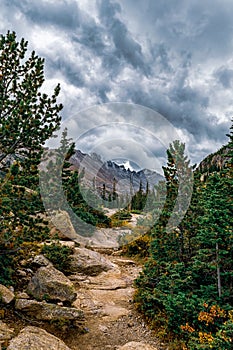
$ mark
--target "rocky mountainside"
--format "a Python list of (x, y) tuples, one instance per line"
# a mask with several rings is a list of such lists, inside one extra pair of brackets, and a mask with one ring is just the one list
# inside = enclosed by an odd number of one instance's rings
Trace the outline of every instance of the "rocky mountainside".
[(225, 168), (230, 160), (230, 154), (229, 156), (230, 149), (229, 145), (225, 145), (216, 152), (209, 155), (201, 161), (199, 165), (196, 170), (198, 172), (201, 174), (201, 179), (204, 180), (208, 177), (208, 175), (215, 171), (219, 171)]
[(156, 184), (160, 181), (164, 179), (163, 176), (156, 172), (148, 169), (144, 169), (139, 171), (131, 171), (130, 169), (126, 169), (124, 165), (119, 165), (114, 162), (110, 160), (105, 162), (101, 160), (100, 156), (94, 153), (90, 155), (83, 153), (79, 150), (76, 150), (75, 154), (72, 156), (70, 160), (74, 168), (84, 172), (84, 176), (83, 180), (84, 184), (90, 188), (94, 188), (101, 192), (104, 184), (107, 192), (113, 192), (114, 181), (115, 182), (116, 192), (119, 194), (123, 194), (132, 192), (134, 193), (138, 191), (141, 182), (143, 191), (146, 191), (147, 183), (148, 182), (149, 189), (152, 190)]

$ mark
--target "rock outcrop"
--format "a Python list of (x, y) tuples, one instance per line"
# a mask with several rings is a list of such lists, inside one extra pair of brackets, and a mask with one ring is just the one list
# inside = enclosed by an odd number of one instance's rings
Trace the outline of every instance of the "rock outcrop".
[(92, 188), (93, 184), (93, 177), (95, 180), (95, 187), (98, 193), (101, 194), (103, 183), (107, 184), (106, 185), (106, 193), (111, 192), (115, 182), (117, 185), (117, 190), (116, 188), (118, 194), (125, 194), (130, 192), (130, 184), (133, 184), (133, 191), (138, 191), (141, 182), (143, 190), (146, 191), (147, 182), (148, 182), (149, 188), (153, 189), (156, 184), (161, 180), (163, 180), (163, 176), (154, 171), (148, 169), (144, 169), (137, 171), (131, 171), (126, 165), (126, 168), (123, 164), (119, 165), (117, 163), (110, 160), (106, 161), (101, 161), (101, 156), (95, 153), (89, 154), (82, 153), (80, 150), (76, 150), (70, 159), (71, 164), (73, 165), (72, 168), (77, 169), (85, 169), (85, 175), (81, 182), (88, 188)]
[(74, 286), (72, 282), (61, 272), (56, 269), (53, 266), (49, 265), (44, 267), (40, 267), (31, 279), (28, 285), (27, 293), (32, 296), (36, 299), (41, 300), (45, 299), (48, 300), (59, 300), (63, 302), (67, 301), (71, 303), (76, 299), (76, 294)]
[(67, 346), (66, 346), (64, 342), (40, 328), (36, 327), (29, 326), (23, 329), (22, 329), (18, 336), (14, 338), (10, 341), (10, 345), (7, 348), (7, 350), (63, 350), (72, 350)]

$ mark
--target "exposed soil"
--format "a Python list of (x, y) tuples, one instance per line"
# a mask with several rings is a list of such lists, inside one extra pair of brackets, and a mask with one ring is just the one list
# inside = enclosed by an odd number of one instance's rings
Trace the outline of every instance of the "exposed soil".
[[(118, 265), (120, 272), (117, 276), (118, 277), (119, 289), (114, 278), (112, 282), (117, 289), (108, 289), (108, 281), (103, 288), (103, 285), (94, 284), (95, 289), (88, 289), (93, 287), (84, 283), (81, 287), (82, 292), (88, 291), (94, 300), (94, 306), (87, 307), (87, 314), (86, 321), (87, 326), (86, 333), (77, 335), (75, 332), (67, 332), (63, 339), (68, 346), (74, 350), (98, 350), (116, 349), (130, 341), (145, 342), (152, 345), (159, 350), (168, 348), (156, 338), (156, 334), (151, 331), (144, 321), (142, 317), (136, 310), (132, 301), (134, 292), (133, 281), (140, 272), (141, 268), (137, 263), (130, 262), (127, 258), (118, 257), (111, 255), (106, 255), (112, 262)], [(109, 282), (111, 284), (111, 276)], [(121, 279), (123, 282), (121, 287)]]

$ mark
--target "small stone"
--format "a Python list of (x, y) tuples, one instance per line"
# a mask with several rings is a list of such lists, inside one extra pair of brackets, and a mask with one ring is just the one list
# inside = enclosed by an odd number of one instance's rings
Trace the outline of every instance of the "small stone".
[(52, 264), (44, 255), (40, 254), (38, 255), (33, 259), (32, 263), (35, 265), (40, 266), (38, 267), (45, 266), (52, 265)]
[(4, 287), (6, 286), (0, 284), (0, 299), (3, 303), (8, 304), (12, 301), (15, 297), (14, 293), (9, 289), (11, 288)]
[(99, 325), (99, 329), (100, 331), (105, 333), (108, 332), (108, 327), (104, 325)]
[(21, 266), (26, 266), (28, 262), (26, 260), (22, 260), (20, 263)]
[(17, 269), (17, 274), (22, 277), (26, 277), (27, 275), (28, 274), (24, 271), (19, 269), (18, 271)]
[(28, 294), (25, 292), (19, 292), (18, 294), (17, 292), (16, 298), (19, 299), (29, 299), (30, 298)]
[(60, 239), (59, 243), (63, 246), (65, 246), (71, 248), (75, 248), (76, 244), (74, 241), (61, 241)]
[(99, 253), (85, 248), (75, 248), (75, 253), (71, 257), (70, 269), (71, 273), (81, 273), (90, 276), (96, 276), (100, 274), (101, 272), (111, 270), (115, 265), (108, 259)]

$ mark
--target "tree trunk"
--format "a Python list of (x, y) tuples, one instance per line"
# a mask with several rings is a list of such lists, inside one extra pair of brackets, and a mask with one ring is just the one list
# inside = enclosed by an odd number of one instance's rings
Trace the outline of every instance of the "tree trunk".
[(217, 274), (218, 290), (218, 294), (220, 298), (221, 296), (221, 278), (220, 273), (219, 258), (219, 250), (218, 243), (216, 243), (216, 253), (217, 269)]

